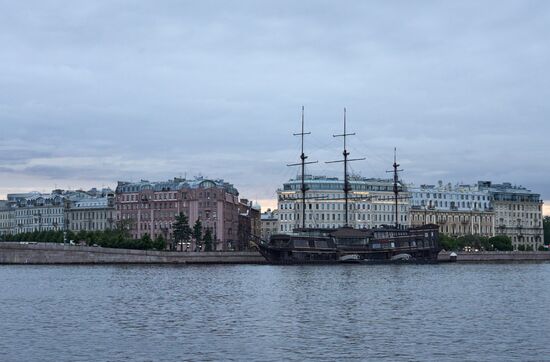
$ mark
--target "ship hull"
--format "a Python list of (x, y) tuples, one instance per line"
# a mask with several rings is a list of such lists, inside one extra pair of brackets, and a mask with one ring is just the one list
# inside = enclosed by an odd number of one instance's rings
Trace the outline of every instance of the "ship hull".
[(440, 250), (438, 239), (438, 225), (426, 225), (421, 227), (402, 229), (385, 228), (370, 230), (360, 230), (349, 228), (342, 228), (335, 230), (300, 229), (295, 235), (273, 235), (269, 242), (260, 240), (256, 242), (260, 252), (270, 264), (337, 264), (341, 263), (368, 264), (404, 264), (437, 263), (437, 257)]
[[(349, 251), (339, 250), (330, 251), (322, 250), (323, 251), (313, 250), (306, 251), (277, 249), (264, 246), (259, 246), (259, 250), (269, 264), (280, 265), (307, 264), (366, 264), (370, 265), (389, 264), (433, 264), (437, 263), (438, 250), (390, 250), (381, 252), (376, 251), (357, 250), (353, 253), (359, 255), (359, 259), (347, 260), (343, 260), (342, 256), (349, 255)], [(393, 259), (391, 258), (404, 253), (411, 256), (409, 259)]]

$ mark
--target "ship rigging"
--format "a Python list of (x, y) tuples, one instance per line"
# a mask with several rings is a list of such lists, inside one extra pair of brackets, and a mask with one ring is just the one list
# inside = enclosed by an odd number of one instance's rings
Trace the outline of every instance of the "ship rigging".
[(270, 240), (263, 240), (257, 237), (253, 238), (261, 254), (271, 263), (280, 264), (354, 262), (374, 263), (397, 262), (435, 262), (439, 251), (438, 232), (438, 226), (431, 224), (413, 228), (399, 225), (399, 200), (405, 197), (400, 197), (399, 166), (395, 148), (394, 153), (393, 171), (387, 171), (393, 173), (393, 198), (395, 206), (395, 225), (369, 229), (354, 229), (349, 222), (349, 200), (375, 199), (372, 195), (357, 197), (349, 195), (352, 190), (349, 180), (348, 169), (348, 162), (365, 160), (365, 158), (349, 159), (350, 153), (347, 149), (347, 137), (356, 133), (347, 133), (346, 109), (344, 107), (343, 132), (332, 137), (343, 137), (343, 159), (325, 163), (343, 163), (344, 169), (344, 184), (343, 188), (344, 198), (345, 223), (343, 227), (332, 229), (308, 228), (306, 224), (306, 199), (319, 199), (319, 197), (307, 197), (308, 187), (305, 176), (305, 165), (317, 163), (317, 161), (308, 161), (304, 151), (304, 136), (312, 133), (305, 131), (304, 109), (302, 105), (301, 124), (301, 131), (293, 135), (301, 137), (301, 147), (300, 162), (286, 166), (301, 166), (300, 190), (301, 208), (301, 228), (294, 229), (292, 234), (276, 234), (271, 236)]

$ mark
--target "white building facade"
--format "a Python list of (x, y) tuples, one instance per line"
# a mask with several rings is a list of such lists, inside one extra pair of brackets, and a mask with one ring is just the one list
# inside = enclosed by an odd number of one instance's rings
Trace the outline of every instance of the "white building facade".
[(510, 183), (494, 184), (489, 181), (480, 181), (475, 185), (444, 185), (440, 182), (437, 186), (431, 185), (424, 185), (417, 187), (409, 185), (409, 189), (411, 196), (411, 221), (413, 225), (419, 225), (425, 223), (436, 223), (440, 225), (440, 232), (448, 235), (459, 236), (470, 234), (486, 236), (504, 235), (509, 237), (515, 250), (520, 246), (524, 246), (529, 250), (537, 250), (544, 242), (543, 219), (543, 202), (538, 194), (520, 186), (514, 186)]
[(114, 194), (101, 197), (88, 197), (75, 201), (67, 202), (65, 211), (66, 229), (76, 232), (81, 231), (102, 231), (115, 228), (116, 216), (116, 211), (114, 201)]
[[(40, 231), (48, 231), (52, 230), (56, 231), (64, 229), (64, 196), (56, 193), (48, 194), (41, 194), (33, 193), (26, 197), (16, 198), (14, 205), (14, 230), (13, 234), (18, 233)], [(9, 199), (13, 195), (7, 195)]]
[(14, 215), (14, 210), (12, 206), (5, 201), (0, 201), (0, 235), (6, 235), (13, 234), (15, 222)]
[(492, 205), (495, 211), (495, 233), (498, 235), (507, 235), (512, 241), (513, 248), (517, 250), (520, 245), (533, 250), (537, 250), (544, 242), (543, 217), (543, 202), (538, 194), (521, 186), (514, 186), (510, 183), (494, 184), (489, 181), (480, 181), (478, 184), (479, 188), (490, 193), (492, 201)]
[(9, 194), (7, 201), (0, 201), (0, 235), (40, 231), (58, 231), (67, 230), (69, 226), (79, 228), (73, 231), (88, 230), (104, 230), (110, 227), (116, 216), (114, 205), (114, 192), (109, 189), (98, 190), (94, 188), (88, 191), (73, 191), (55, 190), (48, 194), (36, 192)]
[(426, 208), (438, 210), (469, 211), (477, 210), (484, 211), (489, 211), (492, 209), (491, 202), (491, 196), (488, 190), (481, 190), (478, 186), (464, 185), (458, 185), (452, 186), (451, 184), (443, 185), (440, 181), (438, 186), (432, 185), (423, 185), (416, 187), (409, 184), (409, 188), (411, 199), (411, 206), (417, 208)]
[[(348, 180), (352, 190), (349, 194), (348, 213), (348, 225), (357, 228), (369, 228), (395, 224), (395, 206), (392, 180), (376, 179), (369, 179), (351, 175)], [(345, 225), (344, 181), (336, 177), (316, 176), (307, 175), (304, 179), (308, 189), (306, 193), (306, 227), (317, 228), (337, 228)], [(277, 190), (278, 200), (279, 224), (278, 228), (280, 233), (289, 233), (302, 226), (302, 205), (301, 178), (290, 180), (284, 184), (282, 189)], [(402, 198), (398, 199), (398, 224), (403, 225), (409, 225), (409, 211), (410, 205), (406, 190), (401, 193)], [(401, 189), (405, 188), (400, 184)]]
[(437, 186), (433, 185), (409, 186), (409, 190), (411, 197), (411, 224), (415, 226), (432, 223), (440, 225), (440, 232), (449, 235), (456, 237), (470, 234), (490, 237), (495, 235), (495, 216), (491, 201), (491, 194), (486, 190), (482, 190), (477, 186), (444, 184), (440, 181)]

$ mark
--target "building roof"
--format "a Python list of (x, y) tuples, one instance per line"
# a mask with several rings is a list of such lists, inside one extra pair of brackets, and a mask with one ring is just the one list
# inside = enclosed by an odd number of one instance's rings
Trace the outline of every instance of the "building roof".
[(107, 197), (91, 198), (92, 197), (88, 198), (87, 198), (79, 200), (75, 202), (74, 203), (73, 208), (105, 208), (109, 206), (109, 198)]
[(438, 185), (424, 184), (417, 186), (413, 184), (409, 184), (408, 187), (409, 191), (418, 192), (426, 192), (449, 193), (477, 193), (482, 194), (488, 192), (479, 188), (478, 185), (457, 184), (453, 185), (450, 183), (444, 184), (440, 181)]
[(152, 182), (146, 180), (142, 180), (138, 182), (133, 182), (119, 181), (116, 190), (117, 193), (138, 192), (145, 190), (162, 191), (176, 191), (184, 189), (210, 188), (214, 187), (223, 189), (227, 192), (237, 196), (239, 194), (236, 188), (231, 184), (221, 179), (209, 179), (201, 177), (196, 177), (191, 180), (180, 178), (175, 178), (172, 180)]
[[(393, 191), (393, 179), (370, 178), (366, 178), (352, 174), (348, 179), (353, 191)], [(330, 177), (322, 175), (305, 175), (304, 180), (310, 190), (321, 191), (342, 191), (344, 180), (337, 177)], [(298, 190), (301, 184), (302, 180), (299, 175), (298, 177), (291, 179), (283, 184), (283, 190), (287, 191), (292, 190)], [(400, 182), (400, 187), (403, 188), (404, 184)]]
[(36, 193), (35, 192), (27, 194), (27, 197), (21, 197), (21, 193), (17, 197), (13, 197), (13, 194), (9, 194), (8, 197), (9, 200), (18, 207), (24, 207), (45, 206), (60, 205), (65, 197), (57, 193), (46, 194)]
[(6, 200), (0, 200), (0, 211), (3, 211), (12, 209), (11, 204)]
[(260, 216), (261, 220), (268, 221), (278, 220), (276, 209), (272, 211), (268, 211), (263, 213), (262, 212)]

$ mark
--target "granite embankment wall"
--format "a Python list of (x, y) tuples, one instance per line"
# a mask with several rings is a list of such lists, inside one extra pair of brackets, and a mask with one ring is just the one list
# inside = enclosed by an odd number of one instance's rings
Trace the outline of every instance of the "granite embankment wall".
[[(513, 262), (536, 261), (550, 261), (550, 252), (546, 251), (539, 252), (511, 251), (506, 252), (502, 251), (489, 252), (457, 252), (457, 262)], [(451, 252), (441, 252), (438, 256), (438, 261), (450, 261), (450, 256)]]
[[(78, 246), (50, 243), (23, 244), (16, 242), (0, 242), (0, 264), (261, 264), (265, 263), (265, 259), (257, 252), (181, 252), (149, 251)], [(537, 261), (550, 261), (550, 252), (526, 252), (517, 251), (513, 252), (457, 252), (457, 262), (514, 262)], [(438, 260), (443, 262), (450, 261), (450, 252), (440, 252)]]
[(25, 244), (13, 242), (0, 242), (0, 264), (258, 264), (265, 263), (265, 259), (257, 252), (176, 252), (135, 250), (79, 246), (49, 243)]

